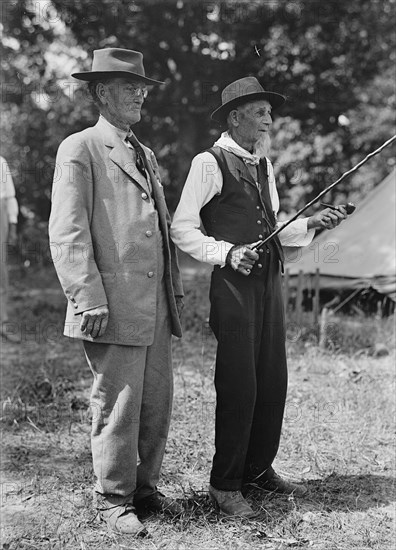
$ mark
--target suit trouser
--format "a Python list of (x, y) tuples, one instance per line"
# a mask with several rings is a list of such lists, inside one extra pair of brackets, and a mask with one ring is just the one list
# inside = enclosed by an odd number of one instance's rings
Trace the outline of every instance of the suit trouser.
[(110, 344), (102, 344), (85, 341), (84, 346), (87, 359), (94, 376), (91, 395), (92, 425), (91, 441), (94, 471), (97, 479), (95, 489), (100, 494), (117, 495), (131, 501), (134, 494), (147, 495), (154, 491), (158, 482), (168, 433), (172, 404), (173, 386), (171, 356), (171, 324), (167, 296), (163, 274), (163, 250), (159, 250), (157, 309), (154, 342), (151, 346), (130, 346)]
[(210, 324), (218, 341), (216, 362), (215, 383), (217, 396), (216, 417), (215, 453), (211, 475), (211, 485), (220, 490), (240, 490), (243, 483), (264, 474), (275, 458), (279, 445), (287, 388), (287, 370), (285, 344), (285, 325), (279, 261), (274, 249), (270, 245), (263, 274), (246, 277), (232, 270), (229, 266), (213, 269), (210, 294), (211, 304)]

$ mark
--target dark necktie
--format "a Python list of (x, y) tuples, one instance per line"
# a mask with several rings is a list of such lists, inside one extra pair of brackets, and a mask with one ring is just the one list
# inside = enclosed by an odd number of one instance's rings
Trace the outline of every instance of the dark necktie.
[(136, 155), (136, 159), (135, 163), (138, 170), (147, 182), (148, 187), (150, 191), (150, 194), (154, 202), (152, 185), (150, 176), (150, 172), (148, 168), (148, 163), (146, 155), (142, 147), (135, 136), (131, 131), (126, 139), (129, 141), (134, 148)]
[(127, 139), (135, 149), (136, 157), (136, 166), (140, 173), (148, 180), (147, 176), (146, 169), (148, 173), (147, 161), (145, 153), (142, 147), (138, 141), (134, 134), (130, 133), (127, 137)]

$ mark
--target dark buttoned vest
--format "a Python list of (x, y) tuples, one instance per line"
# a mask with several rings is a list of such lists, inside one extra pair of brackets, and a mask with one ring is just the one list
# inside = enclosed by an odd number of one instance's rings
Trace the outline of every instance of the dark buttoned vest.
[[(263, 239), (275, 230), (276, 221), (272, 206), (269, 189), (266, 159), (261, 159), (257, 169), (257, 184), (246, 165), (240, 157), (219, 147), (213, 147), (208, 150), (215, 158), (223, 176), (223, 185), (221, 193), (215, 196), (202, 208), (200, 213), (202, 222), (206, 232), (217, 240), (223, 240), (237, 245), (255, 242)], [(266, 245), (258, 250), (260, 256), (251, 273), (258, 275), (263, 271), (266, 260), (266, 254), (273, 251), (283, 265), (283, 250), (279, 240), (277, 236)]]

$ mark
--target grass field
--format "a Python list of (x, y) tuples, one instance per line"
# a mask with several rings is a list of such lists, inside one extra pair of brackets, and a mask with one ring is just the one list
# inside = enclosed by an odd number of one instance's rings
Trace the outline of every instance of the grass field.
[[(141, 540), (110, 535), (102, 524), (96, 523), (91, 503), (92, 474), (89, 435), (90, 429), (88, 408), (91, 377), (79, 343), (61, 337), (64, 301), (52, 276), (38, 278), (30, 291), (24, 278), (14, 281), (13, 317), (23, 338), (21, 346), (2, 342), (2, 549), (90, 550), (127, 548), (137, 550), (238, 550), (312, 548), (316, 550), (392, 549), (395, 541), (394, 442), (395, 399), (394, 388), (395, 347), (392, 320), (382, 323), (372, 320), (340, 321), (339, 331), (327, 350), (319, 350), (312, 337), (292, 334), (288, 339), (290, 382), (281, 447), (275, 465), (278, 472), (306, 482), (310, 492), (303, 500), (271, 495), (251, 497), (252, 506), (260, 512), (257, 521), (231, 521), (218, 518), (208, 500), (207, 484), (213, 450), (215, 397), (213, 387), (215, 343), (205, 324), (208, 311), (207, 278), (191, 279), (186, 283), (185, 338), (174, 342), (175, 395), (173, 416), (160, 487), (166, 494), (185, 498), (189, 509), (178, 521), (152, 515), (144, 519), (151, 536)], [(390, 352), (389, 356), (373, 357), (368, 353), (374, 338), (385, 342)]]

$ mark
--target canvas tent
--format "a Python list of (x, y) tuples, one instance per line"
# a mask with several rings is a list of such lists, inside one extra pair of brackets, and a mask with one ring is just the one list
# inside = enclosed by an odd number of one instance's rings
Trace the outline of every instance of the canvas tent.
[(310, 277), (319, 269), (320, 277), (320, 288), (325, 289), (361, 289), (370, 287), (396, 301), (396, 257), (395, 188), (396, 170), (392, 171), (358, 206), (353, 215), (333, 231), (323, 231), (307, 248), (295, 250), (288, 248), (286, 252), (286, 267), (291, 277), (296, 276), (300, 270), (307, 276), (308, 285)]

